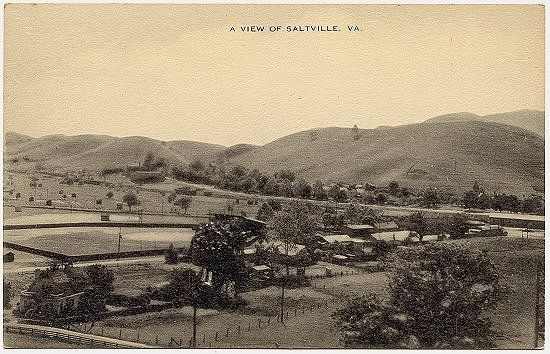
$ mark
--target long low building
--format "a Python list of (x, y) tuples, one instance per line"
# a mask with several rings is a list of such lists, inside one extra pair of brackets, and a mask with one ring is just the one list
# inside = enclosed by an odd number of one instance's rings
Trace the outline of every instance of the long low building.
[(535, 229), (539, 229), (544, 230), (545, 226), (545, 217), (540, 215), (513, 214), (505, 213), (490, 213), (489, 216), (489, 220), (488, 220), (490, 224), (496, 224), (501, 226), (516, 227)]
[(323, 239), (327, 242), (332, 244), (337, 242), (340, 243), (366, 243), (367, 241), (361, 239), (355, 238), (350, 237), (349, 235), (341, 234), (333, 234), (335, 235), (330, 235), (322, 236)]
[(391, 231), (375, 233), (371, 235), (376, 241), (383, 241), (389, 243), (403, 243), (407, 241), (418, 242), (419, 240), (415, 234), (407, 230), (402, 231)]

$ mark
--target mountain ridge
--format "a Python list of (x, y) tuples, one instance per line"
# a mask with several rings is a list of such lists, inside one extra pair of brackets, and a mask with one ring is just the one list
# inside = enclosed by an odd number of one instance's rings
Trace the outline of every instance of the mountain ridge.
[(424, 123), (446, 123), (454, 121), (469, 121), (474, 120), (492, 122), (519, 127), (530, 131), (544, 138), (545, 116), (545, 111), (525, 109), (514, 111), (490, 114), (482, 116), (468, 112), (463, 112), (451, 113), (438, 116), (425, 120)]
[(367, 182), (383, 186), (393, 179), (403, 185), (415, 188), (433, 187), (459, 191), (470, 188), (474, 181), (479, 181), (489, 190), (528, 194), (534, 192), (533, 185), (544, 185), (544, 139), (538, 134), (517, 126), (476, 119), (477, 115), (464, 112), (435, 117), (424, 122), (377, 129), (359, 129), (335, 127), (316, 128), (287, 135), (264, 145), (238, 144), (228, 147), (222, 145), (183, 140), (164, 141), (140, 136), (122, 137), (86, 134), (71, 136), (58, 134), (34, 138), (22, 134), (7, 132), (5, 136), (4, 160), (11, 163), (17, 159), (19, 166), (38, 164), (54, 169), (99, 171), (104, 168), (121, 167), (144, 160), (146, 154), (151, 153), (157, 158), (163, 158), (171, 165), (185, 165), (196, 159), (219, 164), (239, 165), (269, 173), (285, 169), (294, 170), (298, 176), (311, 181), (362, 183)]

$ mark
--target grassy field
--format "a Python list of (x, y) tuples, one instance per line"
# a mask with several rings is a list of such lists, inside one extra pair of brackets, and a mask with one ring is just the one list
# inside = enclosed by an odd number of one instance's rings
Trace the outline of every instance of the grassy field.
[[(83, 228), (66, 228), (23, 230), (12, 230), (4, 232), (4, 240), (27, 246), (70, 255), (76, 255), (113, 252), (117, 252), (119, 228), (99, 228), (85, 227)], [(166, 249), (172, 244), (177, 247), (183, 247), (188, 246), (194, 234), (193, 230), (183, 229), (162, 229), (140, 228), (122, 228), (121, 251), (129, 251), (153, 249)]]
[[(320, 348), (339, 348), (343, 347), (331, 316), (335, 309), (343, 305), (348, 294), (369, 290), (384, 296), (385, 275), (380, 273), (358, 275), (319, 279), (315, 279), (310, 287), (285, 290), (285, 313), (289, 313), (284, 325), (275, 321), (280, 309), (280, 287), (270, 287), (241, 294), (248, 304), (246, 308), (233, 311), (223, 311), (198, 309), (198, 347), (215, 347), (220, 348), (241, 347)], [(128, 340), (137, 340), (154, 345), (158, 335), (160, 345), (167, 346), (171, 337), (177, 340), (181, 338), (184, 344), (189, 340), (192, 332), (192, 312), (189, 307), (170, 309), (154, 313), (148, 313), (129, 316), (112, 317), (96, 323), (91, 332), (117, 337), (122, 329), (122, 337)], [(118, 285), (127, 288), (143, 288), (148, 284), (167, 278), (169, 268), (159, 269), (158, 267), (138, 266), (130, 267), (126, 266), (114, 270)], [(305, 272), (312, 274), (316, 268), (328, 266), (334, 269), (351, 270), (350, 268), (329, 264), (323, 264)], [(138, 285), (131, 279), (137, 279)]]
[[(387, 273), (379, 272), (319, 279), (313, 279), (310, 287), (286, 290), (285, 300), (289, 315), (284, 325), (274, 320), (279, 310), (280, 288), (270, 287), (241, 294), (249, 303), (245, 309), (235, 311), (199, 310), (198, 341), (199, 347), (249, 347), (336, 348), (343, 347), (331, 316), (332, 312), (345, 304), (348, 297), (373, 292), (382, 298), (386, 298)], [(486, 312), (502, 336), (497, 343), (499, 349), (527, 349), (533, 346), (535, 272), (537, 262), (544, 256), (544, 240), (513, 238), (476, 238), (463, 240), (445, 241), (460, 244), (470, 249), (485, 250), (495, 263), (504, 283), (509, 289), (509, 297), (493, 310)], [(154, 344), (158, 335), (161, 346), (169, 346), (170, 336), (185, 343), (190, 338), (192, 329), (192, 313), (189, 307), (158, 312), (111, 318), (95, 323), (92, 333), (99, 334), (102, 327), (105, 335), (118, 337), (122, 328), (122, 339), (133, 340)], [(142, 290), (149, 286), (165, 282), (174, 266), (158, 263), (154, 264), (139, 264), (114, 267), (116, 290)], [(16, 291), (22, 290), (33, 278), (28, 274), (10, 274), (4, 278), (15, 282)], [(322, 274), (326, 266), (331, 267), (336, 272), (351, 269), (343, 266), (321, 263), (306, 270), (306, 274)]]
[[(164, 213), (183, 213), (182, 209), (168, 202), (167, 195), (176, 188), (186, 184), (182, 182), (167, 180), (166, 182), (139, 186), (114, 176), (112, 180), (108, 177), (106, 181), (114, 183), (114, 188), (87, 184), (81, 185), (76, 184), (68, 185), (59, 183), (63, 178), (38, 174), (30, 175), (19, 173), (9, 172), (4, 181), (4, 205), (22, 205), (45, 206), (46, 199), (51, 199), (54, 206), (69, 208), (80, 208), (102, 210), (116, 209), (117, 203), (121, 202), (124, 195), (130, 192), (135, 193), (141, 205), (132, 209), (142, 209), (147, 212)], [(250, 216), (255, 216), (259, 207), (258, 205), (248, 205), (246, 196), (238, 197), (238, 205), (235, 197), (229, 196), (204, 196), (200, 191), (197, 196), (192, 196), (192, 202), (187, 214), (198, 215), (207, 215), (211, 213), (227, 212), (227, 206), (231, 205), (234, 213), (239, 214), (243, 212)], [(32, 175), (39, 179), (37, 183), (42, 184), (42, 187), (29, 187)], [(5, 208), (4, 218), (8, 217), (14, 214), (13, 208)], [(15, 201), (15, 195), (18, 191), (21, 195), (20, 199)], [(112, 192), (114, 196), (110, 199), (106, 196), (108, 192)], [(28, 202), (30, 196), (35, 198), (34, 202)], [(103, 200), (101, 205), (96, 204), (97, 199)], [(72, 193), (76, 193), (76, 198), (71, 197)], [(129, 210), (125, 206), (123, 210)]]

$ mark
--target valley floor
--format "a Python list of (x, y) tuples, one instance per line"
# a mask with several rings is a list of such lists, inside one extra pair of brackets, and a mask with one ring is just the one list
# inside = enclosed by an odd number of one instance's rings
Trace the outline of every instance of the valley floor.
[[(339, 348), (343, 346), (331, 315), (334, 310), (345, 304), (348, 297), (373, 292), (382, 298), (386, 296), (387, 274), (379, 272), (312, 280), (311, 287), (288, 290), (286, 294), (286, 309), (288, 316), (284, 325), (276, 321), (279, 308), (280, 288), (270, 287), (242, 294), (249, 303), (245, 310), (233, 311), (199, 310), (197, 347), (233, 348)], [(508, 298), (486, 314), (493, 320), (494, 327), (501, 335), (496, 347), (503, 349), (524, 349), (533, 348), (535, 273), (536, 265), (544, 256), (544, 240), (501, 237), (451, 241), (472, 249), (486, 250), (495, 263), (509, 292)], [(115, 337), (154, 345), (158, 337), (160, 346), (173, 348), (181, 338), (183, 347), (188, 346), (192, 328), (192, 312), (189, 307), (128, 316), (112, 317), (95, 323), (90, 333)], [(163, 265), (160, 260), (152, 263), (113, 266), (116, 281), (120, 286), (143, 287), (153, 282), (159, 282), (173, 266)], [(18, 274), (8, 274), (6, 280), (29, 282)], [(5, 343), (15, 346), (25, 345), (19, 338), (13, 339), (8, 338)], [(175, 339), (170, 346), (170, 338)]]

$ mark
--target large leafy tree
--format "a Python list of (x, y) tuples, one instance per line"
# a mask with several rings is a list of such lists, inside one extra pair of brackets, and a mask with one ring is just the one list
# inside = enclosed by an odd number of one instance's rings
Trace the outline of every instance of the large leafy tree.
[(290, 274), (289, 251), (295, 249), (297, 244), (309, 244), (313, 240), (315, 230), (320, 226), (319, 211), (306, 204), (293, 202), (286, 205), (270, 222), (271, 236), (272, 239), (279, 241), (283, 244), (283, 255), (282, 259), (286, 270), (286, 278), (281, 279), (281, 321), (284, 317), (284, 294), (286, 283), (286, 279)]
[(460, 214), (455, 214), (448, 222), (446, 227), (449, 234), (451, 238), (463, 238), (468, 230), (467, 219), (464, 215)]
[(303, 203), (293, 202), (288, 204), (271, 220), (270, 225), (271, 233), (270, 237), (275, 240), (281, 242), (284, 246), (284, 251), (288, 256), (288, 251), (294, 249), (296, 244), (310, 244), (314, 236), (321, 223), (318, 210), (314, 210), (313, 207)]
[(371, 224), (375, 223), (379, 221), (379, 215), (373, 209), (362, 206), (355, 203), (350, 203), (346, 209), (344, 213), (344, 217), (347, 222), (361, 224)]
[(184, 196), (173, 202), (182, 209), (183, 209), (185, 214), (187, 214), (188, 209), (190, 206), (192, 202), (192, 198), (188, 196)]
[(442, 348), (456, 347), (477, 348), (493, 346), (494, 333), (489, 319), (484, 317), (485, 311), (495, 306), (505, 293), (499, 282), (499, 275), (494, 265), (485, 253), (466, 249), (455, 245), (434, 244), (425, 246), (398, 250), (391, 256), (389, 290), (390, 298), (388, 302), (382, 302), (373, 297), (356, 299), (345, 308), (335, 313), (345, 341), (348, 346), (373, 347)]
[(139, 201), (137, 197), (134, 193), (128, 193), (123, 196), (122, 201), (128, 205), (128, 209), (131, 211), (132, 206), (139, 205)]
[(244, 278), (245, 266), (242, 257), (242, 252), (244, 248), (247, 232), (243, 230), (242, 226), (235, 223), (228, 222), (226, 223), (209, 223), (202, 226), (197, 232), (193, 238), (191, 244), (191, 254), (193, 263), (202, 267), (214, 273), (212, 287), (218, 292), (222, 292), (222, 287), (230, 282), (235, 282), (235, 291), (238, 292), (239, 287)]
[(429, 231), (428, 227), (428, 223), (424, 216), (425, 215), (421, 212), (414, 212), (409, 216), (408, 221), (408, 229), (417, 233), (420, 240), (422, 241), (423, 236), (424, 236), (429, 233), (427, 232)]
[(275, 213), (273, 209), (270, 204), (264, 202), (259, 209), (257, 215), (257, 219), (263, 221), (268, 221), (272, 218), (274, 217)]
[[(81, 308), (87, 312), (99, 312), (105, 310), (105, 304), (110, 294), (114, 289), (113, 283), (114, 279), (113, 272), (104, 265), (95, 264), (85, 268), (87, 278), (85, 286), (87, 290), (85, 299), (81, 304)], [(81, 287), (84, 285), (75, 285), (76, 289)]]

